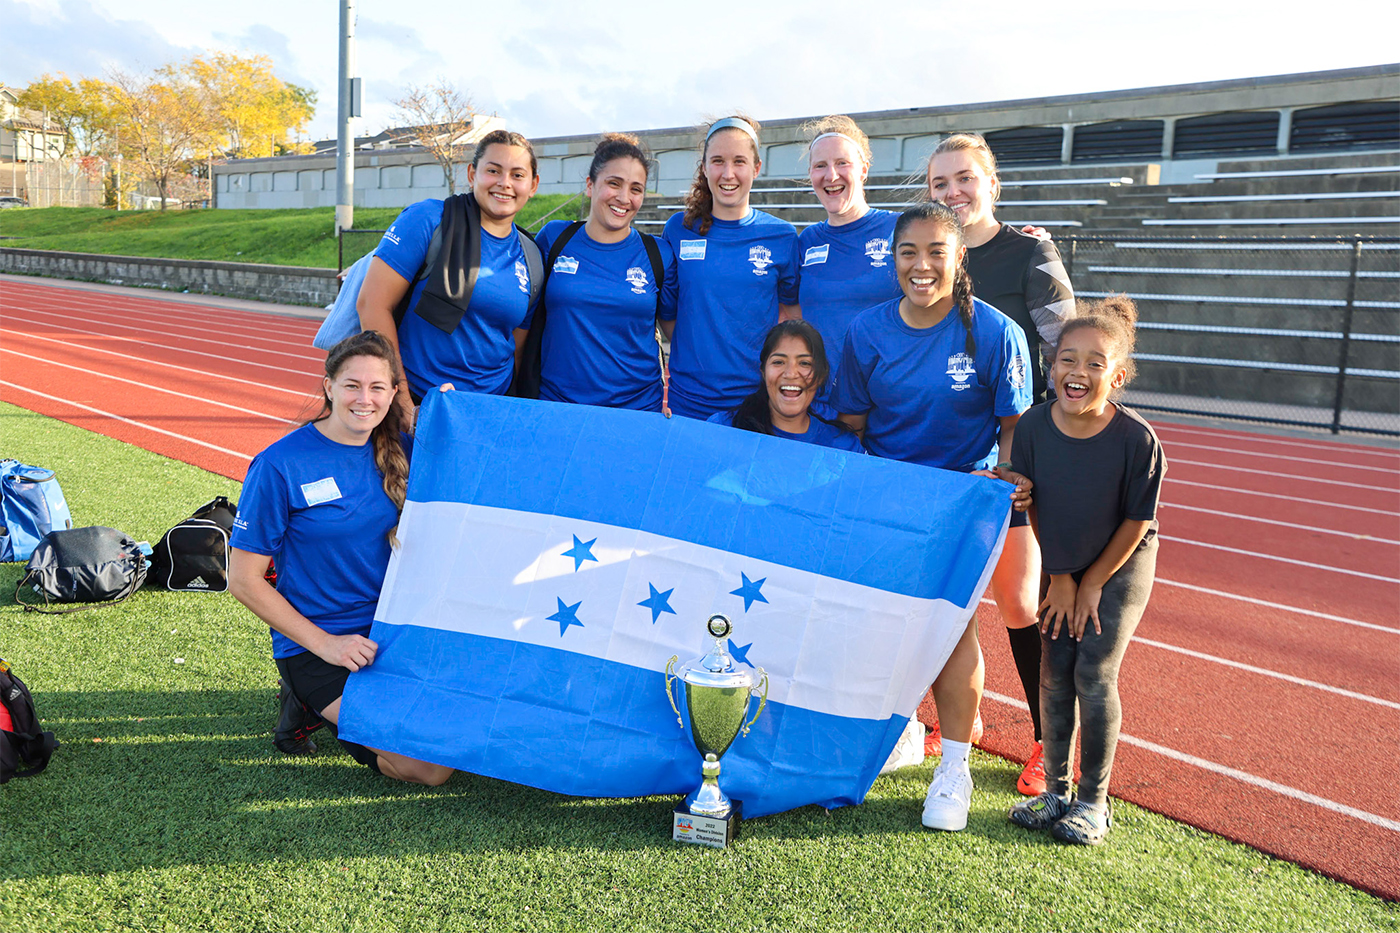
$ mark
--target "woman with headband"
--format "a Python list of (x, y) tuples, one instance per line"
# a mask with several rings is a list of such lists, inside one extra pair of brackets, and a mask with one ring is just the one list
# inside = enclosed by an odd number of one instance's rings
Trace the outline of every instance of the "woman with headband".
[(873, 159), (867, 136), (850, 117), (835, 115), (803, 126), (810, 139), (808, 151), (809, 177), (815, 194), (828, 214), (826, 220), (803, 229), (798, 239), (801, 268), (800, 301), (804, 320), (815, 325), (838, 362), (848, 325), (861, 310), (900, 296), (891, 256), (890, 237), (899, 214), (869, 207), (863, 187)]
[[(963, 225), (967, 249), (967, 263), (976, 295), (1015, 321), (1025, 335), (1029, 348), (1030, 381), (1035, 402), (1046, 399), (1046, 383), (1042, 351), (1053, 351), (1064, 320), (1074, 315), (1074, 295), (1059, 254), (1053, 243), (996, 221), (993, 210), (1000, 191), (995, 159), (985, 140), (977, 134), (956, 134), (941, 141), (929, 160), (927, 179), (929, 197), (952, 208)], [(1042, 646), (1036, 619), (1041, 571), (1040, 551), (1029, 524), (1013, 519), (1003, 552), (989, 587), (1005, 624), (1013, 656), (1031, 716), (1035, 745), (1016, 786), (1027, 797), (1045, 792), (1039, 689)]]
[(672, 215), (662, 235), (677, 257), (677, 276), (663, 295), (662, 328), (671, 341), (669, 404), (674, 413), (703, 420), (717, 412), (733, 409), (758, 386), (752, 366), (771, 327), (779, 321), (802, 317), (798, 302), (797, 235), (793, 225), (749, 206), (751, 185), (762, 167), (756, 122), (732, 115), (708, 126), (697, 171), (683, 214)]

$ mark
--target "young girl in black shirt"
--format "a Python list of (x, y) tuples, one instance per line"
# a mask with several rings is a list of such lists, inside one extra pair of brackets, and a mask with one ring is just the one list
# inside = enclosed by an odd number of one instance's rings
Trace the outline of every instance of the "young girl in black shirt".
[[(1090, 845), (1101, 843), (1112, 823), (1106, 794), (1122, 716), (1116, 681), (1123, 655), (1146, 606), (1153, 582), (1157, 552), (1156, 511), (1166, 461), (1154, 431), (1140, 416), (1110, 399), (1132, 378), (1136, 308), (1128, 298), (1120, 295), (1083, 310), (1063, 325), (1049, 374), (1057, 399), (1034, 407), (1022, 416), (1013, 439), (1012, 468), (1035, 482), (1032, 512), (1047, 578), (1039, 608), (1043, 658), (1040, 687), (1046, 791), (1011, 808), (1010, 821), (1031, 829), (1048, 829), (1061, 841)], [(1074, 745), (1076, 700), (1079, 712), (1082, 775), (1074, 799), (1069, 796), (1070, 768)]]

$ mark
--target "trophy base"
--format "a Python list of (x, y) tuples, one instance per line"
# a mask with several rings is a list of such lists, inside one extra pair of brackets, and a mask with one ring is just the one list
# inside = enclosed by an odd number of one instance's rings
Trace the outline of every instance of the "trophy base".
[(673, 813), (673, 840), (676, 841), (722, 848), (737, 840), (742, 822), (742, 802), (735, 799), (730, 815), (724, 819), (692, 814), (686, 807), (683, 801), (676, 806)]

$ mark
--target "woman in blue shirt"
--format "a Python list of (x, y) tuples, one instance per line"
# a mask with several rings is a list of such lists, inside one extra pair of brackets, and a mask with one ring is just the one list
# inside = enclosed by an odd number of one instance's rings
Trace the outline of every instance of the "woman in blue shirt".
[[(1025, 336), (1015, 323), (990, 306), (973, 298), (961, 228), (955, 214), (944, 204), (925, 203), (904, 211), (894, 229), (894, 257), (903, 297), (874, 306), (859, 314), (848, 329), (832, 400), (843, 422), (864, 433), (865, 446), (876, 455), (992, 477), (1000, 475), (998, 450), (1009, 451), (1016, 421), (1031, 402)], [(975, 615), (932, 688), (942, 729), (942, 758), (926, 797), (922, 822), (931, 829), (960, 830), (966, 826), (973, 784), (967, 762), (984, 678)]]
[(796, 231), (792, 224), (749, 206), (751, 184), (760, 170), (758, 124), (744, 117), (730, 116), (708, 126), (696, 175), (684, 211), (667, 220), (663, 235), (678, 260), (674, 294), (668, 286), (662, 326), (670, 342), (670, 408), (676, 413), (701, 420), (735, 406), (755, 388), (752, 365), (771, 326), (781, 320), (799, 318)]
[[(460, 390), (503, 395), (509, 388), (528, 327), (530, 286), (528, 267), (512, 222), (539, 187), (537, 164), (530, 142), (519, 134), (498, 129), (484, 136), (477, 146), (467, 176), (481, 221), (480, 265), (467, 310), (449, 334), (414, 313), (429, 280), (416, 280), (442, 216), (443, 202), (432, 198), (407, 207), (394, 221), (377, 248), (357, 301), (362, 328), (382, 333), (399, 351), (406, 378), (398, 393), (405, 415), (411, 418), (417, 403), (430, 388), (451, 382)], [(394, 311), (411, 290), (409, 305), (399, 325), (394, 324)]]
[(779, 323), (768, 332), (759, 357), (762, 385), (733, 410), (716, 413), (706, 420), (759, 433), (860, 453), (865, 451), (856, 434), (844, 425), (824, 419), (810, 410), (817, 391), (827, 383), (829, 366), (821, 334), (809, 322), (793, 320)]
[(826, 220), (803, 229), (798, 238), (801, 273), (799, 296), (803, 319), (813, 324), (838, 357), (850, 322), (865, 308), (899, 297), (900, 289), (895, 277), (890, 241), (898, 213), (869, 207), (864, 188), (872, 157), (868, 137), (850, 117), (837, 115), (824, 118), (803, 127), (810, 139), (808, 151), (809, 177), (815, 194), (828, 215)]
[[(318, 716), (334, 731), (348, 674), (373, 663), (378, 645), (368, 637), (406, 493), (408, 460), (404, 437), (398, 432), (401, 376), (392, 344), (376, 332), (364, 332), (341, 341), (328, 354), (323, 382), (323, 408), (317, 418), (270, 445), (250, 465), (231, 539), (230, 592), (272, 629), (273, 653), (284, 684), (284, 702), (314, 725)], [(345, 747), (355, 759), (388, 776), (433, 786), (445, 782), (454, 769), (347, 742)], [(278, 571), (276, 589), (264, 577), (274, 556)]]
[[(596, 145), (585, 190), (590, 200), (589, 218), (570, 237), (554, 262), (544, 294), (545, 312), (539, 394), (540, 399), (660, 412), (663, 396), (659, 349), (656, 338), (658, 294), (664, 295), (665, 278), (675, 278), (675, 258), (668, 244), (634, 230), (632, 223), (644, 200), (648, 178), (648, 157), (635, 136), (609, 133)], [(569, 229), (570, 221), (552, 221), (542, 229), (536, 239), (544, 256)], [(662, 281), (658, 281), (644, 240), (652, 240), (661, 263)]]

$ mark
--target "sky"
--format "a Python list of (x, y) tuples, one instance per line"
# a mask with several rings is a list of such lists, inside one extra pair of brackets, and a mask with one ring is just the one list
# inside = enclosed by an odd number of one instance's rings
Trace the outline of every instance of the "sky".
[[(365, 136), (397, 123), (393, 102), (409, 86), (447, 80), (470, 95), (480, 110), (499, 113), (511, 128), (535, 137), (693, 125), (704, 118), (742, 109), (760, 120), (1039, 97), (1382, 64), (1400, 60), (1400, 4), (1390, 0), (1353, 0), (1330, 13), (1314, 4), (1179, 0), (1130, 8), (1119, 0), (1005, 0), (972, 4), (935, 0), (869, 5), (850, 0), (716, 0), (695, 4), (624, 0), (492, 0), (357, 0), (357, 71), (364, 81), (364, 115), (354, 129)], [(222, 4), (184, 0), (0, 0), (0, 83), (20, 88), (47, 72), (101, 78), (110, 68), (141, 72), (212, 50), (269, 55), (281, 79), (317, 90), (320, 99), (307, 139), (335, 137), (339, 0), (243, 0)]]

